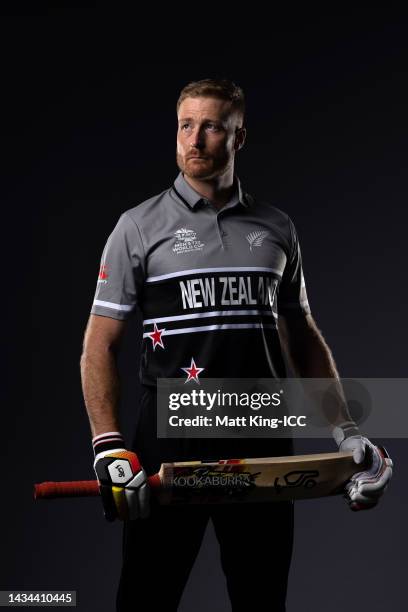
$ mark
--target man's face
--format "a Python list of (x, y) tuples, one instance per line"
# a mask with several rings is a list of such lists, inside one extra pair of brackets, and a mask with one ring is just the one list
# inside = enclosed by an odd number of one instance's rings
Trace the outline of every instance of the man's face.
[(245, 129), (239, 129), (242, 121), (238, 113), (231, 111), (231, 102), (214, 98), (198, 97), (184, 99), (179, 108), (178, 115), (177, 148), (177, 163), (180, 170), (186, 175), (191, 178), (206, 180), (222, 175), (233, 165), (235, 153), (243, 144), (245, 137)]

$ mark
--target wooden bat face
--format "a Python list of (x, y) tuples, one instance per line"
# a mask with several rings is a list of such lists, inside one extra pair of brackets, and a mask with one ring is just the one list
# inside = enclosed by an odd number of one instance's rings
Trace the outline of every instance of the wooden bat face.
[(354, 473), (363, 469), (355, 464), (352, 453), (334, 453), (265, 458), (254, 458), (231, 460), (221, 460), (217, 462), (186, 462), (162, 464), (159, 474), (162, 486), (158, 492), (160, 502), (164, 504), (213, 503), (275, 501), (285, 501), (291, 499), (306, 499), (338, 494), (342, 492), (345, 483)]

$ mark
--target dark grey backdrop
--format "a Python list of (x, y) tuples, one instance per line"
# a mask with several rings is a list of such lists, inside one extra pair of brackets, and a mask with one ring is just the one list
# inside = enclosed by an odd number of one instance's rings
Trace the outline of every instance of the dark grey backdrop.
[[(178, 22), (163, 40), (151, 22), (100, 22), (78, 13), (76, 18), (61, 15), (1, 18), (4, 188), (2, 279), (7, 360), (3, 388), (7, 392), (2, 412), (1, 589), (77, 589), (80, 611), (111, 612), (119, 569), (121, 525), (104, 523), (97, 499), (33, 503), (32, 482), (93, 477), (90, 434), (80, 390), (79, 361), (83, 333), (94, 292), (99, 260), (104, 243), (121, 212), (168, 187), (175, 177), (175, 104), (180, 88), (189, 81), (214, 75), (232, 78), (246, 90), (248, 110), (248, 141), (237, 162), (237, 172), (249, 192), (271, 199), (291, 215), (299, 231), (311, 309), (333, 351), (341, 374), (353, 377), (406, 377), (407, 309), (406, 239), (407, 213), (407, 19), (378, 13), (356, 19), (356, 14), (286, 22), (274, 21), (266, 36), (242, 27), (226, 36), (211, 15), (201, 25), (177, 13)], [(288, 611), (336, 612), (361, 610), (402, 612), (407, 609), (406, 584), (406, 440), (385, 440), (396, 464), (394, 481), (380, 507), (369, 513), (352, 514), (340, 498), (296, 504), (296, 540), (289, 587)], [(214, 535), (210, 527), (184, 596), (181, 611), (230, 610)], [(123, 429), (129, 431), (137, 419), (138, 320), (134, 320), (126, 338), (121, 363), (123, 382)], [(148, 44), (141, 40), (142, 31), (149, 34)]]

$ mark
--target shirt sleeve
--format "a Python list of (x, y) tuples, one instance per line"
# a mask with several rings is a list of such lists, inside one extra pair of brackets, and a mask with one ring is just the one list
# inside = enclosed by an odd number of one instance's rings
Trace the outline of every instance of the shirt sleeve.
[(123, 213), (113, 231), (110, 235), (103, 250), (95, 295), (90, 314), (100, 315), (122, 320), (129, 318), (136, 309), (140, 301), (145, 275), (145, 256), (139, 228), (127, 213)]
[(292, 314), (301, 314), (306, 315), (311, 313), (307, 295), (302, 265), (302, 260), (300, 246), (296, 230), (292, 221), (289, 219), (290, 230), (291, 234), (291, 252), (286, 264), (279, 288), (278, 297), (278, 313), (288, 317)]

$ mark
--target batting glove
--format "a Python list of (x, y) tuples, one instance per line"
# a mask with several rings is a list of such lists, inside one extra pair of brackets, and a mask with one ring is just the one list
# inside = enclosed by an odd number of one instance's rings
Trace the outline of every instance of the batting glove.
[(339, 451), (352, 451), (355, 462), (360, 464), (365, 459), (364, 463), (368, 466), (365, 470), (355, 473), (345, 487), (345, 497), (351, 509), (355, 511), (369, 509), (375, 507), (386, 489), (392, 476), (393, 467), (393, 463), (384, 447), (378, 447), (371, 443), (367, 438), (360, 436), (353, 436), (345, 439), (339, 446)]
[(145, 518), (149, 515), (150, 503), (150, 492), (145, 471), (140, 464), (136, 454), (125, 449), (123, 436), (118, 432), (108, 432), (94, 437), (92, 441), (95, 455), (94, 468), (99, 484), (105, 517), (109, 522), (118, 518), (122, 520), (133, 520), (139, 518)]

